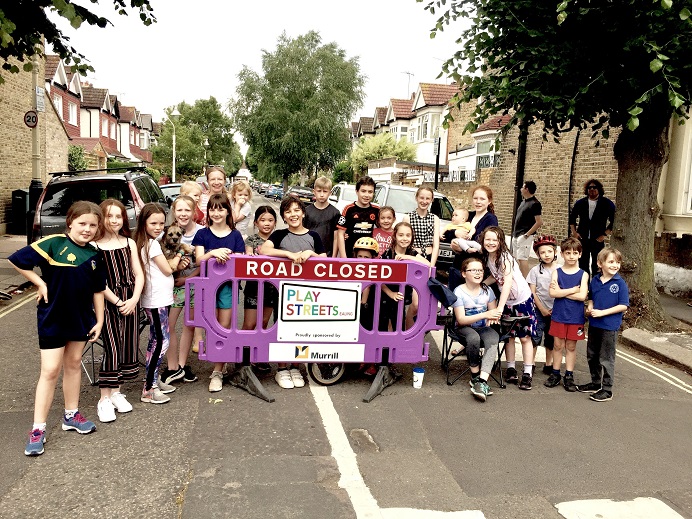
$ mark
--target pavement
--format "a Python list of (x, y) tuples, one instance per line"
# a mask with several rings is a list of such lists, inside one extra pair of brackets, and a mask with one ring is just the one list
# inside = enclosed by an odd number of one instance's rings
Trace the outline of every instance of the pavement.
[[(665, 294), (660, 294), (661, 302), (664, 309), (673, 319), (677, 320), (681, 331), (667, 333), (651, 332), (637, 328), (631, 328), (623, 331), (620, 341), (631, 347), (692, 374), (692, 310), (691, 301), (681, 299)], [(0, 237), (0, 290), (16, 295), (22, 293), (29, 288), (24, 277), (18, 274), (7, 260), (8, 256), (26, 244), (26, 236), (5, 234)], [(0, 311), (12, 304), (12, 301), (0, 301)]]

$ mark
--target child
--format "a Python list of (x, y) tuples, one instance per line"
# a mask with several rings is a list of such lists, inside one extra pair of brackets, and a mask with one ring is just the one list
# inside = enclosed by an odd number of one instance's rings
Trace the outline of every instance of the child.
[[(380, 321), (378, 330), (382, 331), (392, 330), (396, 329), (398, 302), (403, 299), (408, 308), (405, 315), (405, 329), (412, 327), (414, 323), (414, 317), (417, 313), (418, 307), (418, 294), (409, 286), (405, 287), (404, 293), (400, 292), (398, 285), (382, 285), (383, 293), (381, 297), (383, 305), (380, 310)], [(382, 257), (382, 259), (399, 260), (412, 260), (430, 266), (430, 262), (412, 247), (414, 236), (414, 231), (410, 223), (400, 222), (395, 226), (391, 246)]]
[(186, 181), (181, 185), (180, 192), (180, 196), (189, 196), (195, 201), (194, 222), (203, 226), (205, 225), (205, 215), (200, 206), (200, 202), (202, 194), (202, 187), (197, 182), (191, 181)]
[[(104, 296), (106, 277), (102, 254), (91, 244), (102, 222), (101, 209), (93, 203), (80, 201), (71, 205), (66, 216), (66, 234), (48, 236), (12, 254), (8, 259), (14, 268), (37, 287), (36, 300), (38, 304), (37, 315), (41, 370), (36, 389), (33, 426), (24, 452), (28, 456), (38, 456), (44, 452), (46, 422), (61, 368), (63, 372), (62, 382), (65, 405), (62, 426), (64, 431), (74, 430), (83, 435), (96, 431), (96, 424), (84, 418), (78, 410), (81, 378), (81, 357), (86, 341), (93, 342), (99, 338), (104, 320)], [(41, 267), (41, 277), (32, 270), (35, 266)]]
[(345, 258), (352, 256), (353, 246), (357, 240), (362, 237), (372, 237), (373, 233), (379, 214), (379, 207), (370, 203), (374, 196), (375, 182), (371, 177), (366, 176), (359, 179), (356, 184), (356, 192), (357, 200), (344, 208), (337, 225), (338, 233), (338, 245), (339, 257)]
[[(276, 214), (273, 208), (267, 205), (262, 205), (255, 210), (254, 223), (258, 232), (245, 240), (245, 252), (249, 255), (258, 255), (263, 254), (262, 249), (263, 245), (276, 228)], [(244, 288), (244, 313), (243, 330), (252, 330), (256, 328), (257, 321), (258, 281), (246, 281)], [(278, 304), (278, 293), (275, 287), (266, 281), (264, 284), (262, 325), (265, 330), (268, 326), (269, 321)]]
[(531, 338), (535, 330), (536, 320), (533, 297), (527, 282), (521, 274), (517, 263), (508, 250), (504, 233), (498, 226), (492, 226), (485, 229), (481, 235), (480, 240), (487, 259), (487, 265), (491, 274), (489, 280), (497, 282), (500, 292), (498, 307), (503, 317), (517, 317), (524, 316), (529, 317), (529, 322), (515, 329), (512, 334), (520, 339), (524, 361), (522, 378), (519, 382), (515, 360), (515, 340), (509, 340), (505, 348), (505, 354), (507, 361), (506, 380), (510, 383), (519, 383), (519, 389), (528, 390), (532, 389), (532, 382), (534, 358), (533, 344)]
[(552, 274), (556, 268), (555, 261), (557, 257), (557, 246), (556, 239), (548, 234), (537, 238), (533, 245), (534, 251), (539, 258), (539, 264), (533, 267), (528, 273), (527, 280), (534, 298), (534, 302), (537, 310), (536, 314), (537, 318), (535, 332), (532, 337), (534, 349), (543, 342), (546, 352), (546, 358), (543, 373), (548, 375), (552, 373), (554, 339), (549, 333), (554, 298), (550, 296), (549, 289), (552, 278)]
[(461, 238), (456, 238), (456, 230), (463, 229), (471, 236), (475, 235), (475, 230), (468, 221), (469, 211), (463, 208), (459, 208), (454, 210), (451, 221), (442, 231), (440, 235), (440, 240), (449, 243), (456, 239), (456, 242), (464, 252), (475, 253), (480, 252), (482, 248), (479, 243), (471, 239), (465, 240)]
[(590, 293), (591, 297), (588, 303), (587, 312), (589, 316), (589, 331), (587, 343), (587, 359), (591, 376), (591, 382), (586, 384), (577, 386), (578, 391), (591, 394), (590, 399), (597, 402), (612, 400), (612, 387), (613, 383), (617, 333), (622, 323), (623, 314), (629, 306), (629, 293), (627, 285), (618, 273), (621, 266), (622, 256), (619, 250), (610, 247), (606, 247), (599, 252), (597, 259), (597, 264), (601, 272), (592, 279), (590, 286)]
[[(305, 214), (305, 208), (303, 202), (296, 198), (288, 196), (283, 199), (280, 206), (280, 212), (284, 221), (288, 227), (284, 229), (277, 230), (272, 233), (262, 247), (262, 253), (268, 256), (287, 258), (297, 264), (301, 264), (307, 261), (312, 256), (326, 256), (319, 234), (304, 227), (303, 222)], [(279, 363), (275, 379), (278, 385), (284, 389), (299, 388), (305, 385), (302, 375), (298, 369), (286, 363)]]
[[(195, 248), (195, 254), (198, 263), (215, 257), (216, 261), (223, 263), (233, 254), (244, 254), (245, 246), (241, 234), (235, 229), (230, 201), (225, 193), (212, 194), (209, 199), (207, 207), (207, 221), (209, 226), (198, 231), (193, 239), (192, 244)], [(232, 282), (226, 282), (220, 288), (216, 297), (217, 320), (222, 327), (231, 329), (232, 307)], [(213, 370), (210, 376), (209, 392), (221, 392), (223, 380), (223, 363), (214, 363)]]
[[(161, 380), (168, 385), (175, 381), (194, 382), (198, 380), (188, 364), (187, 360), (192, 343), (195, 327), (183, 324), (182, 332), (179, 340), (175, 332), (177, 320), (182, 312), (185, 304), (185, 282), (187, 278), (199, 275), (199, 268), (195, 266), (194, 257), (189, 257), (190, 263), (184, 270), (174, 273), (173, 303), (170, 309), (169, 324), (171, 330), (169, 347), (167, 351), (167, 368), (161, 372)], [(195, 222), (194, 214), (197, 207), (195, 202), (190, 196), (181, 195), (170, 205), (175, 224), (181, 228), (183, 234), (180, 238), (180, 244), (191, 245), (196, 233), (203, 227)], [(194, 293), (190, 294), (190, 312), (192, 317), (194, 309)]]
[(146, 203), (138, 217), (135, 240), (143, 265), (145, 276), (145, 283), (141, 298), (141, 305), (145, 312), (150, 324), (145, 366), (146, 376), (140, 401), (146, 403), (163, 404), (171, 400), (167, 395), (176, 389), (160, 380), (158, 372), (169, 345), (170, 333), (168, 318), (168, 309), (173, 303), (174, 271), (184, 269), (189, 263), (189, 258), (184, 258), (182, 253), (177, 254), (170, 260), (165, 259), (158, 238), (163, 232), (166, 214), (161, 207), (153, 203)]
[(417, 204), (416, 210), (406, 214), (403, 221), (408, 222), (413, 226), (415, 240), (413, 246), (416, 250), (429, 261), (432, 266), (435, 266), (439, 252), (440, 219), (429, 210), (434, 198), (433, 190), (430, 187), (420, 186), (417, 191), (415, 197)]
[[(372, 330), (374, 314), (374, 298), (375, 292), (371, 290), (371, 285), (364, 287), (361, 293), (361, 307), (360, 322), (363, 327), (368, 330)], [(379, 246), (376, 240), (370, 237), (364, 237), (358, 239), (354, 245), (353, 256), (357, 259), (371, 260), (377, 258), (379, 251)], [(365, 374), (372, 375), (376, 374), (376, 370), (373, 374), (374, 366), (373, 364), (373, 370), (370, 370)]]
[(547, 387), (555, 387), (560, 383), (561, 377), (560, 371), (563, 350), (565, 350), (565, 359), (566, 369), (563, 382), (565, 390), (573, 392), (578, 389), (574, 381), (573, 372), (576, 362), (576, 342), (584, 338), (584, 302), (587, 297), (588, 274), (579, 268), (578, 262), (581, 256), (582, 248), (580, 240), (570, 237), (561, 242), (561, 253), (564, 259), (564, 265), (553, 272), (550, 285), (549, 294), (555, 299), (553, 307), (551, 326), (549, 332), (554, 338), (553, 363), (552, 373), (544, 384)]
[(138, 305), (144, 282), (144, 276), (134, 240), (130, 239), (130, 232), (125, 205), (114, 199), (106, 199), (100, 205), (103, 217), (103, 225), (96, 243), (104, 256), (107, 279), (107, 286), (105, 292), (105, 316), (103, 332), (103, 344), (104, 354), (98, 380), (101, 396), (97, 406), (98, 417), (101, 422), (110, 422), (116, 419), (115, 409), (121, 413), (132, 412), (132, 406), (121, 392), (123, 382), (137, 379), (139, 373), (138, 356), (139, 334), (139, 309)]
[(252, 197), (252, 191), (248, 182), (244, 180), (239, 180), (233, 184), (230, 195), (232, 202), (232, 215), (236, 230), (241, 233), (243, 240), (247, 237), (247, 232), (251, 210), (250, 201)]
[(379, 246), (379, 252), (378, 256), (382, 256), (384, 252), (390, 248), (393, 234), (393, 228), (396, 218), (395, 210), (390, 206), (382, 206), (379, 211), (379, 216), (377, 226), (373, 231), (373, 237), (377, 242)]
[(331, 180), (325, 177), (318, 177), (315, 181), (313, 191), (315, 198), (314, 203), (306, 207), (306, 214), (304, 222), (304, 226), (309, 229), (315, 231), (319, 234), (326, 252), (329, 257), (336, 257), (338, 252), (336, 235), (338, 222), (340, 215), (338, 209), (329, 203), (329, 197), (332, 188), (332, 184)]
[[(470, 383), (472, 396), (485, 403), (488, 395), (492, 394), (487, 382), (490, 374), (497, 358), (499, 337), (498, 332), (490, 326), (499, 322), (501, 312), (497, 307), (497, 303), (494, 292), (483, 283), (484, 269), (481, 260), (474, 258), (468, 258), (461, 264), (461, 274), (466, 282), (453, 290), (458, 300), (453, 304), (455, 318), (459, 327), (456, 332), (465, 339), (466, 352), (472, 376)], [(480, 348), (484, 347), (484, 353), (481, 359)]]

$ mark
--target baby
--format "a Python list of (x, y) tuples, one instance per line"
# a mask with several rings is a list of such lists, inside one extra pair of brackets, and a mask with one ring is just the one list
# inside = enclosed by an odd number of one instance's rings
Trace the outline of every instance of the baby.
[(467, 221), (469, 216), (469, 211), (462, 208), (458, 208), (454, 210), (451, 221), (441, 232), (440, 240), (449, 243), (451, 243), (455, 239), (464, 252), (481, 252), (481, 246), (478, 242), (468, 239), (457, 238), (455, 234), (457, 230), (463, 229), (469, 232), (469, 236), (473, 236), (475, 231), (470, 222)]

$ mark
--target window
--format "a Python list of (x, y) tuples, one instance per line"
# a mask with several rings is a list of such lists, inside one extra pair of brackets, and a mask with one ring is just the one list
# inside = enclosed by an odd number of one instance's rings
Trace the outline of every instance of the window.
[(134, 145), (135, 142), (134, 131), (132, 128), (130, 131), (130, 144)]
[(140, 142), (140, 137), (139, 132), (135, 132), (135, 145), (138, 146), (139, 146)]
[(112, 123), (110, 129), (110, 139), (115, 140), (116, 138), (116, 124), (114, 123)]
[(476, 152), (477, 157), (476, 164), (476, 169), (495, 167), (499, 158), (499, 144), (496, 151), (495, 140), (478, 141)]
[(408, 127), (404, 126), (403, 126), (401, 127), (400, 128), (400, 132), (405, 135), (408, 131)]
[(75, 103), (69, 102), (68, 103), (68, 120), (69, 124), (76, 126), (78, 125), (77, 109), (77, 105)]
[(426, 114), (418, 118), (418, 140), (424, 140), (428, 138), (429, 132), (428, 123), (429, 125), (429, 114)]
[(58, 115), (61, 120), (64, 120), (63, 109), (63, 102), (62, 97), (58, 95), (54, 95), (53, 98), (53, 103), (57, 112)]
[(101, 120), (101, 135), (105, 137), (108, 137), (109, 133), (108, 120), (106, 117), (102, 117)]

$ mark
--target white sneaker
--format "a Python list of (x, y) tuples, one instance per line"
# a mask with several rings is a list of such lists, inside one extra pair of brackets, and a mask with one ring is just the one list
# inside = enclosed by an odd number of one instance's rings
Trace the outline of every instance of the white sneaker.
[(175, 386), (168, 384), (165, 383), (161, 380), (159, 380), (157, 386), (161, 393), (166, 394), (174, 392), (177, 388)]
[(217, 371), (213, 371), (211, 375), (210, 374), (209, 392), (217, 392), (222, 390), (223, 384), (223, 376), (222, 372)]
[(97, 411), (100, 422), (104, 423), (111, 422), (116, 420), (115, 407), (108, 396), (98, 402), (97, 407)]
[(132, 405), (128, 402), (125, 395), (119, 392), (114, 392), (116, 393), (112, 393), (110, 399), (116, 410), (120, 413), (124, 413), (131, 412), (133, 409)]
[(159, 404), (164, 404), (170, 401), (170, 397), (162, 393), (159, 388), (154, 386), (148, 391), (143, 391), (139, 401), (146, 403)]
[(275, 374), (275, 379), (278, 385), (282, 388), (287, 389), (291, 389), (295, 387), (295, 385), (288, 369), (281, 369)]
[(297, 368), (292, 368), (289, 372), (293, 383), (295, 388), (300, 388), (304, 387), (305, 383), (301, 373)]

